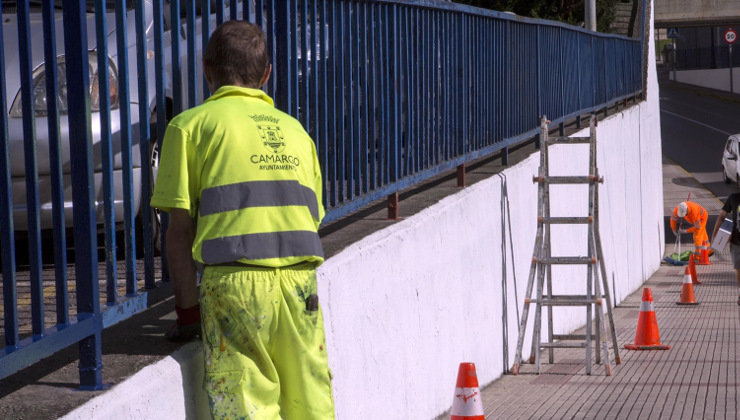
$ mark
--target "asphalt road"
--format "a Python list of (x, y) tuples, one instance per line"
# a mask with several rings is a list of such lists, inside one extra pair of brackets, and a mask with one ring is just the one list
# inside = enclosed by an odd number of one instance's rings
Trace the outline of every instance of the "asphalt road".
[(731, 134), (740, 133), (740, 95), (734, 95), (672, 83), (663, 83), (660, 87), (662, 146), (664, 156), (682, 167), (721, 200), (738, 188), (733, 184), (725, 184), (722, 177), (721, 158), (726, 139)]

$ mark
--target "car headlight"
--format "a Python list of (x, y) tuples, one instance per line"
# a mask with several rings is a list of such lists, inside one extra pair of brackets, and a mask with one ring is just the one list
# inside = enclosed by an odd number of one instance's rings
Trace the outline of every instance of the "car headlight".
[[(35, 117), (44, 117), (48, 115), (47, 104), (45, 73), (44, 65), (40, 65), (33, 71), (33, 91), (34, 101), (33, 108)], [(100, 96), (98, 78), (98, 62), (96, 53), (92, 50), (89, 54), (89, 67), (90, 87), (89, 95), (91, 111), (100, 111)], [(57, 102), (60, 114), (67, 114), (67, 88), (65, 56), (59, 56), (57, 60), (57, 83), (58, 87)], [(118, 94), (117, 69), (112, 60), (108, 59), (108, 74), (110, 97), (110, 109), (117, 109), (119, 105)], [(21, 118), (23, 114), (21, 91), (16, 96), (10, 110), (10, 117)]]

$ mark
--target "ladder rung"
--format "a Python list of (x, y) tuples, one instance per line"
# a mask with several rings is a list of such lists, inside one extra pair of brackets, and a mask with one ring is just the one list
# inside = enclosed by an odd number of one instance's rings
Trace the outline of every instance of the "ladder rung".
[(586, 217), (539, 217), (538, 219), (541, 223), (550, 224), (589, 224), (593, 222), (593, 217), (590, 216)]
[(541, 299), (532, 299), (531, 302), (539, 303), (545, 306), (582, 306), (594, 304), (601, 304), (601, 299), (596, 297), (589, 299), (585, 296), (559, 295), (554, 295), (552, 296), (544, 297)]
[(557, 342), (559, 343), (541, 343), (540, 346), (542, 348), (584, 348), (586, 347), (586, 343), (563, 343)]
[(587, 144), (591, 142), (591, 137), (549, 137), (546, 143), (549, 144)]
[(565, 265), (570, 264), (596, 264), (597, 260), (595, 257), (577, 256), (579, 257), (556, 257), (538, 258), (534, 258), (534, 262), (545, 264), (549, 264), (553, 265), (557, 264), (561, 264)]
[[(583, 340), (587, 339), (585, 334), (563, 334), (561, 335), (555, 334), (551, 337), (555, 340)], [(596, 340), (596, 336), (595, 335), (591, 335), (592, 340)]]
[(532, 182), (542, 182), (552, 184), (588, 184), (603, 181), (603, 178), (599, 178), (595, 176), (589, 175), (591, 176), (556, 176), (534, 177)]

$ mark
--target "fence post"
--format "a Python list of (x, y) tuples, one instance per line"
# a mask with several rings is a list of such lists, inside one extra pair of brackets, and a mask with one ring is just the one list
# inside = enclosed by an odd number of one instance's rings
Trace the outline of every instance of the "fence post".
[(77, 134), (70, 137), (70, 148), (72, 180), (76, 289), (78, 321), (90, 317), (94, 319), (94, 328), (90, 335), (79, 342), (80, 361), (79, 366), (81, 389), (102, 389), (101, 337), (102, 323), (100, 314), (98, 272), (96, 225), (94, 202), (92, 155), (92, 141), (90, 119), (89, 86), (86, 11), (86, 2), (82, 0), (63, 0), (63, 20), (65, 28), (73, 28), (77, 30), (64, 30), (68, 109), (77, 110), (68, 114), (70, 132)]
[[(0, 170), (0, 187), (6, 194), (0, 194), (0, 251), (2, 258), (3, 316), (4, 342), (6, 347), (17, 348), (19, 338), (18, 331), (16, 275), (14, 230), (10, 162), (9, 142), (7, 122), (8, 114), (3, 112), (0, 116), (0, 164), (4, 169)], [(7, 109), (6, 96), (3, 31), (0, 27), (0, 103), (1, 109)], [(0, 20), (3, 14), (0, 10)]]
[(289, 10), (287, 1), (277, 1), (275, 8), (275, 26), (273, 35), (276, 49), (274, 60), (275, 64), (273, 72), (276, 82), (276, 92), (274, 93), (277, 107), (286, 112), (290, 112), (293, 93), (289, 75), (290, 71), (289, 67), (290, 47), (289, 41), (292, 36), (292, 29), (289, 23)]

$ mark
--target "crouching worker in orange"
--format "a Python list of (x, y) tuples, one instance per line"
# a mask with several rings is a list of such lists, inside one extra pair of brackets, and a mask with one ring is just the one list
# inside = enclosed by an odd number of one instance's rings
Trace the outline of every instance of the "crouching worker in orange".
[[(710, 246), (708, 235), (706, 230), (706, 226), (708, 218), (708, 212), (700, 205), (693, 202), (688, 201), (679, 203), (674, 209), (670, 219), (670, 225), (674, 234), (688, 233), (692, 233), (695, 247), (695, 258), (699, 258), (702, 250), (709, 250)], [(678, 223), (681, 218), (688, 223), (688, 228), (681, 228)]]
[[(265, 38), (259, 26), (241, 21), (227, 21), (214, 31), (203, 53), (204, 74), (212, 94), (205, 102), (176, 116), (165, 131), (161, 159), (151, 205), (171, 214), (167, 238), (167, 256), (173, 283), (179, 326), (192, 324), (200, 313), (205, 364), (205, 387), (214, 419), (268, 419), (331, 420), (335, 416), (322, 316), (317, 289), (316, 267), (325, 259), (317, 230), (325, 212), (322, 203), (322, 178), (314, 143), (298, 121), (274, 107), (272, 99), (261, 90), (271, 71)], [(194, 260), (204, 264), (198, 303)], [(189, 331), (178, 328), (182, 336), (190, 337)], [(192, 310), (191, 319), (181, 320)]]

